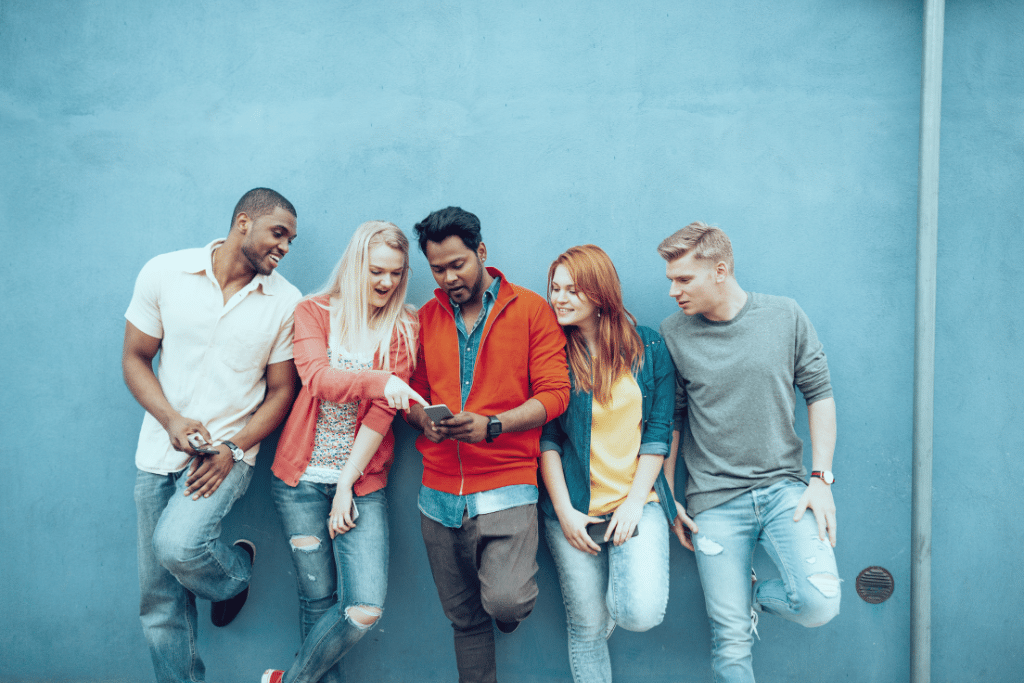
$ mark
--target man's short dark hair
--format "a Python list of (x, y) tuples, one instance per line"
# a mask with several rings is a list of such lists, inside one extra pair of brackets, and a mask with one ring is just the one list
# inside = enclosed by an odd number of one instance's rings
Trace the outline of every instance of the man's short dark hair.
[(439, 243), (451, 236), (455, 235), (461, 238), (466, 248), (475, 251), (481, 242), (481, 227), (479, 219), (476, 215), (457, 207), (452, 206), (433, 212), (413, 227), (418, 240), (419, 247), (424, 254), (428, 240)]
[(274, 190), (266, 188), (254, 188), (243, 195), (234, 208), (231, 219), (232, 228), (235, 220), (239, 213), (245, 213), (250, 219), (254, 221), (261, 216), (272, 213), (278, 207), (282, 208), (297, 218), (297, 213), (291, 202)]

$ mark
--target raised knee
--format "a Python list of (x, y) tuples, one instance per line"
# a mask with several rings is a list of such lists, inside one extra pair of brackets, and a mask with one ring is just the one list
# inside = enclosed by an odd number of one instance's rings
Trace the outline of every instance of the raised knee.
[(808, 627), (817, 627), (825, 624), (838, 615), (840, 607), (840, 588), (841, 580), (835, 574), (825, 572), (810, 575), (806, 578), (815, 591), (810, 594), (802, 613), (800, 623)]
[(345, 612), (346, 618), (358, 628), (365, 630), (373, 627), (382, 615), (382, 608), (369, 605), (354, 605), (346, 608)]
[(525, 599), (520, 595), (504, 592), (481, 595), (482, 606), (487, 613), (496, 620), (507, 622), (516, 622), (524, 620), (531, 612), (536, 600), (536, 594)]
[(200, 554), (200, 549), (188, 547), (180, 538), (156, 533), (152, 540), (154, 554), (159, 564), (174, 575), (182, 570)]
[(664, 616), (664, 612), (657, 614), (652, 613), (625, 615), (616, 620), (616, 623), (624, 629), (633, 632), (645, 632), (661, 624)]

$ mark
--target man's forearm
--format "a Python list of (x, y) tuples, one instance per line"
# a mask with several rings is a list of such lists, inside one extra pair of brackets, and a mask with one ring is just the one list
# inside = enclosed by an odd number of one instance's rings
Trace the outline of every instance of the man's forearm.
[(808, 404), (808, 419), (812, 450), (812, 469), (817, 470), (831, 470), (837, 435), (836, 405), (832, 397)]
[(547, 413), (543, 404), (535, 398), (530, 398), (521, 405), (497, 415), (502, 424), (502, 432), (520, 432), (543, 426), (547, 421)]

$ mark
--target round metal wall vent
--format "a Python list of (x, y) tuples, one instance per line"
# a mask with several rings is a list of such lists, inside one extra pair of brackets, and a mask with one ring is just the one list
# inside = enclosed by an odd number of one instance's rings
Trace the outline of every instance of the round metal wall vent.
[(856, 580), (856, 592), (865, 601), (872, 604), (878, 604), (883, 602), (891, 596), (894, 590), (894, 579), (889, 571), (881, 567), (872, 566), (861, 571)]

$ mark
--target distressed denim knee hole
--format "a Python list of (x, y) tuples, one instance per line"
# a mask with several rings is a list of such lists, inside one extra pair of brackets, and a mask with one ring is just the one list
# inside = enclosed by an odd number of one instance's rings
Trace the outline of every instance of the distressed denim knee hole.
[(704, 536), (698, 536), (697, 543), (697, 548), (702, 554), (710, 556), (721, 554), (724, 549), (719, 543)]
[(320, 539), (314, 536), (296, 536), (291, 538), (292, 551), (310, 552), (314, 552), (320, 549), (322, 543)]
[(366, 630), (375, 624), (382, 614), (381, 608), (364, 605), (356, 605), (346, 608), (345, 613), (347, 619), (358, 628)]
[(808, 581), (826, 598), (836, 598), (839, 594), (839, 578), (829, 573), (818, 573), (807, 577)]

